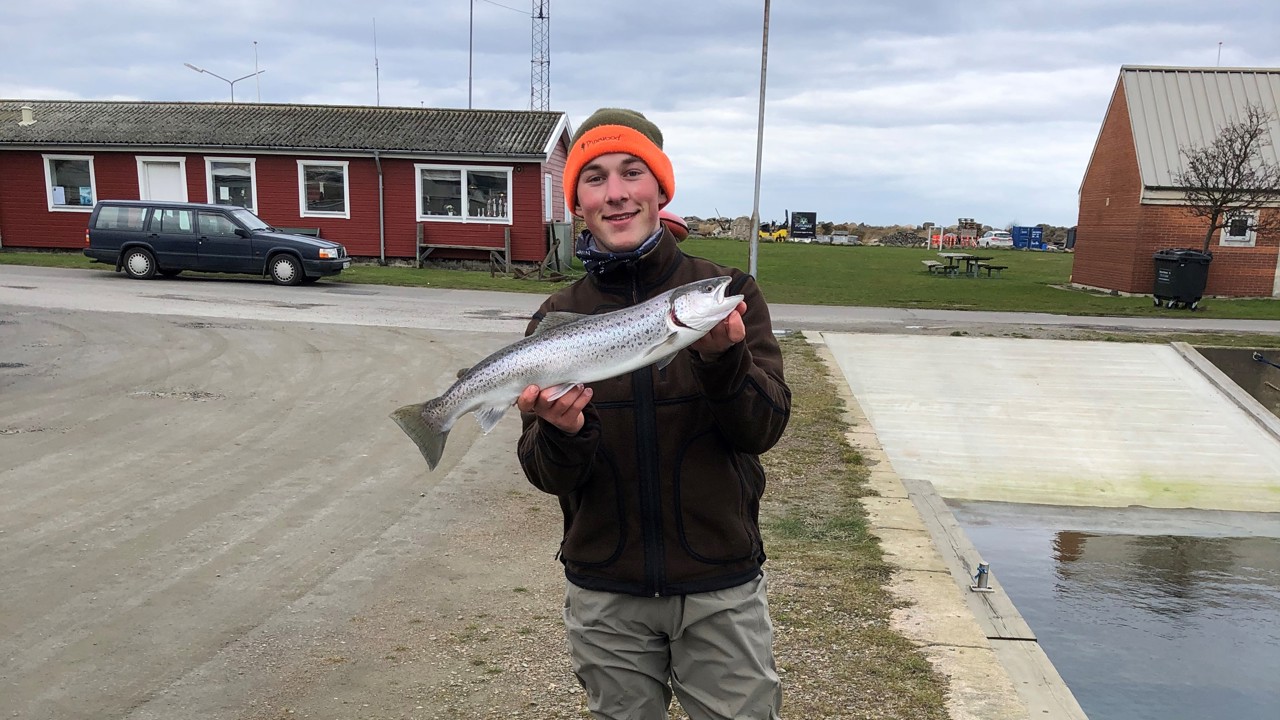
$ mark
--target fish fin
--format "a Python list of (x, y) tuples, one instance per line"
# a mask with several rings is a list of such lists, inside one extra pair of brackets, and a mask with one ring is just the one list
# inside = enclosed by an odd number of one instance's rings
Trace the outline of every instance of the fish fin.
[(572, 389), (581, 385), (580, 383), (566, 383), (549, 387), (545, 390), (553, 390), (552, 394), (548, 398), (548, 402), (553, 402), (561, 397)]
[(568, 324), (586, 317), (588, 315), (563, 311), (553, 311), (547, 313), (534, 330), (533, 335), (536, 335), (562, 325)]
[(442, 429), (428, 419), (424, 411), (426, 407), (423, 403), (404, 406), (392, 413), (391, 417), (409, 437), (413, 440), (428, 463), (429, 469), (433, 470), (439, 462), (449, 433), (449, 429)]
[(471, 369), (471, 367), (464, 367), (457, 370), (456, 377), (459, 379), (465, 376)]
[(642, 358), (652, 363), (656, 363), (659, 370), (666, 367), (672, 360), (679, 351), (669, 352), (669, 346), (675, 343), (678, 338), (678, 333), (672, 332), (661, 342), (648, 349)]
[(510, 405), (504, 404), (480, 408), (475, 411), (475, 415), (480, 425), (482, 432), (487, 434), (498, 422), (503, 416)]

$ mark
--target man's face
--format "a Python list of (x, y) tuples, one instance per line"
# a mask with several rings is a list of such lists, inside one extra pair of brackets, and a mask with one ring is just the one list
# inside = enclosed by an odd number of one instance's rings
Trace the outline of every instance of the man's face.
[(654, 175), (642, 160), (627, 153), (611, 153), (597, 157), (582, 169), (577, 182), (577, 205), (574, 212), (582, 217), (601, 250), (624, 252), (636, 249), (657, 230), (659, 223), (659, 206), (667, 201)]

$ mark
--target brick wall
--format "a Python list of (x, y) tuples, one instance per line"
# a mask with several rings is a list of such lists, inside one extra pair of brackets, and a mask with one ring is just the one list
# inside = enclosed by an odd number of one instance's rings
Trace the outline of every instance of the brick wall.
[(1142, 216), (1139, 202), (1142, 188), (1136, 151), (1134, 147), (1126, 100), (1121, 83), (1117, 81), (1092, 157), (1081, 186), (1072, 281), (1083, 285), (1134, 292), (1135, 274), (1142, 271), (1137, 268), (1134, 248)]

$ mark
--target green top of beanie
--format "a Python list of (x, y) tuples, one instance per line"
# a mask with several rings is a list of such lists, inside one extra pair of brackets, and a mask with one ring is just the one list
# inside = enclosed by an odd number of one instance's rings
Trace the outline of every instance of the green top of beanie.
[(629, 127), (642, 133), (660, 149), (663, 147), (663, 137), (659, 128), (642, 114), (636, 111), (620, 108), (601, 108), (595, 112), (578, 128), (573, 137), (574, 143), (584, 134), (593, 128), (605, 125), (619, 125)]

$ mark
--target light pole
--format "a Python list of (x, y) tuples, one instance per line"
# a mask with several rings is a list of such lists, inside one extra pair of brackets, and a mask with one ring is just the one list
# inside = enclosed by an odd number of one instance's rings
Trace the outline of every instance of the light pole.
[(256, 70), (255, 72), (233, 80), (228, 79), (210, 71), (196, 66), (189, 63), (184, 63), (185, 66), (194, 71), (205, 74), (208, 74), (225, 82), (230, 86), (231, 102), (235, 103), (234, 88), (235, 83), (261, 74), (266, 72), (266, 70)]
[(759, 220), (759, 202), (761, 178), (763, 137), (765, 116), (765, 99), (770, 6), (770, 0), (764, 0), (764, 11), (761, 70), (758, 119), (753, 210), (749, 232), (750, 245), (748, 274), (758, 278), (757, 260), (758, 256)]

